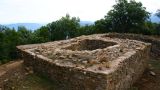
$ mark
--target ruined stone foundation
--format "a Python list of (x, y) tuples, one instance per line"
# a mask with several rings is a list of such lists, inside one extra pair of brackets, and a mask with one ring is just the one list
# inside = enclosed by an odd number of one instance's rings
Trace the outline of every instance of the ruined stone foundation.
[(126, 90), (140, 77), (147, 65), (147, 60), (149, 59), (150, 45), (149, 43), (145, 43), (140, 41), (125, 39), (114, 38), (108, 37), (104, 34), (94, 34), (96, 35), (82, 36), (71, 39), (45, 43), (19, 46), (17, 47), (21, 55), (24, 60), (24, 64), (28, 67), (30, 67), (37, 73), (45, 76), (49, 78), (57, 83), (62, 86), (62, 90)]

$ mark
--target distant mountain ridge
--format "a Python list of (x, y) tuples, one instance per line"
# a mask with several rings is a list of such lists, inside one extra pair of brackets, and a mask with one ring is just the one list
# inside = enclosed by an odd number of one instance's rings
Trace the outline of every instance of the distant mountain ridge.
[(12, 29), (13, 27), (16, 31), (18, 28), (18, 26), (23, 26), (30, 30), (35, 30), (39, 28), (45, 24), (32, 23), (14, 23), (12, 24), (8, 24), (4, 25)]
[[(27, 28), (29, 30), (35, 30), (45, 25), (46, 25), (46, 23), (42, 24), (38, 23), (15, 23), (11, 24), (7, 24), (3, 25), (6, 26), (12, 29), (13, 27), (16, 31), (18, 28), (18, 26), (23, 26)], [(155, 23), (159, 23), (160, 21), (160, 20), (157, 16), (153, 15), (150, 17), (150, 20)], [(80, 21), (80, 25), (82, 26), (95, 24), (93, 23), (95, 22), (90, 21)]]
[[(18, 26), (23, 26), (30, 30), (35, 30), (41, 27), (42, 26), (46, 25), (46, 24), (32, 23), (14, 23), (12, 24), (7, 24), (3, 25), (6, 26), (12, 29), (13, 27), (16, 31), (18, 28)], [(80, 21), (80, 25), (82, 26), (94, 24), (94, 22), (88, 21)]]
[(155, 23), (159, 23), (160, 22), (160, 18), (156, 17), (158, 16), (153, 15), (152, 14), (150, 18), (151, 20), (151, 21)]
[(90, 25), (94, 24), (94, 22), (90, 21), (80, 21), (80, 24), (81, 26)]

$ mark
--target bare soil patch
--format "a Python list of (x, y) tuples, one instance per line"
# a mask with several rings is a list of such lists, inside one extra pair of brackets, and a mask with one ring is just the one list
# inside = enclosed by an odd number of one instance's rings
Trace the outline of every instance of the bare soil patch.
[(160, 90), (160, 60), (152, 59), (149, 61), (149, 66), (143, 74), (141, 78), (138, 80), (137, 81), (133, 86), (134, 87), (130, 90)]
[(21, 60), (19, 61), (10, 62), (1, 66), (0, 67), (0, 90), (58, 90), (53, 86), (55, 85), (57, 85), (48, 79), (44, 77), (38, 76), (31, 71), (23, 65), (23, 61)]

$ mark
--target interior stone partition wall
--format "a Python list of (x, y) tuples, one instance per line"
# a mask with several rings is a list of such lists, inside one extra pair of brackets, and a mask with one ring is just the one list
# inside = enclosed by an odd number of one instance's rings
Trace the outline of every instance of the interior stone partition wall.
[(107, 33), (106, 36), (107, 37), (115, 38), (128, 39), (141, 41), (153, 44), (151, 46), (151, 54), (150, 52), (151, 56), (153, 56), (155, 58), (159, 58), (160, 54), (160, 38), (156, 38), (151, 36), (136, 34), (132, 34), (122, 33), (124, 34), (120, 33)]
[(126, 90), (131, 87), (132, 84), (140, 77), (147, 65), (147, 62), (149, 58), (150, 49), (151, 43), (145, 43), (140, 41), (125, 39), (107, 37), (107, 34), (94, 34), (96, 35), (82, 36), (71, 39), (45, 43), (28, 45), (18, 46), (17, 47), (24, 61), (24, 63), (27, 67), (31, 67), (37, 74), (43, 75), (49, 78), (57, 83), (62, 86), (62, 90)]

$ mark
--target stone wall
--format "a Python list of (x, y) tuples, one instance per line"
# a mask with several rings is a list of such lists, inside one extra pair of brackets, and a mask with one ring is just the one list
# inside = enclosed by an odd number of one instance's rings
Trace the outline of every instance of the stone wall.
[(154, 58), (159, 58), (160, 56), (160, 39), (155, 38), (150, 36), (137, 34), (132, 34), (122, 33), (124, 34), (120, 33), (108, 33), (107, 32), (106, 37), (117, 38), (128, 39), (137, 40), (145, 42), (150, 43), (152, 44), (151, 49), (151, 56), (156, 57)]
[[(127, 53), (123, 56), (117, 59), (120, 61), (121, 61), (121, 58), (125, 58), (125, 61), (121, 62), (119, 67), (117, 67), (117, 70), (109, 75), (107, 75), (111, 77), (107, 78), (108, 80), (108, 85), (109, 87), (105, 90), (128, 90), (129, 86), (130, 88), (134, 82), (142, 75), (144, 71), (147, 66), (147, 63), (146, 63), (149, 58), (147, 55), (148, 55), (150, 51), (149, 50), (151, 49), (145, 48), (144, 50), (136, 52), (131, 52)], [(113, 63), (115, 63), (114, 61)]]
[[(40, 74), (47, 77), (56, 82), (61, 86), (60, 90), (126, 90), (140, 77), (147, 65), (147, 62), (149, 58), (150, 48), (150, 44), (134, 40), (120, 39), (114, 38), (116, 39), (105, 37), (109, 34), (104, 35), (98, 34), (97, 35), (83, 36), (69, 40), (50, 43), (39, 44), (35, 45), (31, 45), (19, 46), (17, 47), (24, 61), (24, 64), (28, 67), (32, 68), (33, 69), (35, 73)], [(79, 66), (72, 64), (67, 65), (62, 63), (56, 63), (58, 59), (64, 59), (62, 60), (67, 63), (75, 60), (71, 58), (71, 57), (67, 55), (67, 61), (65, 61), (65, 59), (60, 56), (57, 58), (54, 57), (55, 60), (46, 56), (46, 53), (50, 53), (48, 54), (52, 53), (59, 52), (53, 55), (59, 55), (59, 54), (60, 50), (64, 54), (68, 53), (69, 55), (72, 51), (73, 52), (75, 57), (75, 53), (80, 53), (80, 58), (84, 57), (84, 55), (92, 55), (94, 56), (89, 56), (89, 61), (91, 61), (92, 57), (98, 56), (96, 57), (98, 58), (93, 58), (98, 62), (100, 58), (100, 62), (95, 63), (94, 62), (92, 66), (87, 66), (86, 68), (82, 68)], [(87, 49), (78, 51), (74, 50), (65, 50), (64, 48), (69, 45), (78, 41), (78, 42), (87, 38), (88, 41), (88, 39), (99, 40), (103, 40), (109, 42), (114, 42), (113, 46), (107, 45), (106, 48), (101, 48), (94, 50), (90, 49), (89, 52)], [(83, 65), (84, 64), (90, 64), (86, 62), (81, 65), (82, 67)], [(79, 59), (75, 62), (78, 63), (80, 59)], [(109, 37), (113, 36), (110, 33)], [(72, 59), (72, 60), (69, 61), (69, 59)], [(47, 49), (47, 47), (49, 48), (51, 49)], [(60, 49), (59, 51), (56, 50)], [(39, 53), (36, 52), (38, 51)], [(87, 53), (89, 54), (84, 54)], [(105, 66), (107, 65), (108, 67)]]

